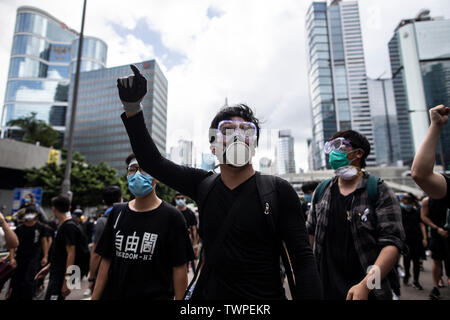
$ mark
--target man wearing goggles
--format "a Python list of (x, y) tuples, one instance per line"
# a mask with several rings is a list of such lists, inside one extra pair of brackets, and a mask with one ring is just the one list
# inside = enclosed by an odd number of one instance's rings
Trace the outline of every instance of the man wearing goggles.
[[(249, 107), (243, 104), (225, 108), (219, 111), (212, 121), (209, 130), (209, 139), (211, 151), (215, 154), (220, 164), (220, 174), (199, 169), (178, 165), (162, 157), (146, 128), (140, 103), (146, 93), (146, 80), (135, 66), (131, 66), (135, 75), (118, 79), (119, 95), (125, 110), (121, 117), (128, 133), (133, 150), (139, 163), (144, 170), (167, 185), (194, 200), (199, 205), (199, 234), (202, 240), (204, 252), (204, 264), (192, 295), (193, 300), (248, 299), (285, 299), (280, 272), (280, 262), (281, 248), (270, 231), (257, 188), (257, 182), (264, 179), (253, 168), (251, 161), (260, 133), (259, 122)], [(307, 235), (300, 201), (295, 191), (287, 181), (277, 178), (276, 185), (278, 228), (280, 237), (284, 239), (291, 261), (296, 283), (294, 295), (296, 299), (321, 299), (321, 289), (317, 268)], [(233, 220), (226, 219), (236, 213)]]
[(399, 258), (399, 253), (404, 247), (405, 234), (403, 229), (401, 211), (397, 198), (394, 193), (385, 183), (361, 170), (366, 165), (365, 161), (370, 153), (370, 144), (364, 136), (351, 130), (336, 133), (324, 146), (324, 152), (329, 155), (329, 164), (335, 171), (336, 176), (321, 183), (314, 193), (307, 223), (307, 227), (318, 265), (326, 300), (345, 300), (392, 299), (390, 273)]

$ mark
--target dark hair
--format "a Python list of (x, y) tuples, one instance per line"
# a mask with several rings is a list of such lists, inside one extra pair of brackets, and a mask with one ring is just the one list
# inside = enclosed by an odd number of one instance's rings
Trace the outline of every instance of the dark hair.
[(313, 192), (317, 187), (319, 183), (315, 181), (310, 181), (312, 182), (307, 182), (303, 184), (301, 188), (304, 193)]
[(70, 199), (66, 196), (62, 195), (58, 195), (58, 196), (52, 198), (51, 201), (51, 206), (52, 206), (58, 211), (62, 213), (68, 212), (70, 208)]
[(31, 193), (29, 193), (25, 196), (30, 196), (31, 202), (34, 202), (35, 199), (33, 194)]
[(103, 190), (102, 196), (104, 201), (107, 206), (111, 206), (115, 203), (120, 202), (120, 200), (122, 196), (122, 192), (119, 186), (110, 186)]
[(136, 159), (136, 157), (134, 153), (131, 153), (126, 159), (125, 161), (127, 166), (128, 166), (133, 159)]
[(340, 131), (334, 134), (329, 140), (330, 141), (339, 137), (342, 137), (349, 140), (351, 143), (353, 149), (360, 149), (364, 150), (364, 153), (361, 159), (361, 163), (360, 165), (363, 169), (366, 165), (366, 159), (370, 153), (371, 149), (370, 144), (366, 137), (363, 135), (353, 130), (346, 130), (344, 131)]
[[(232, 117), (242, 117), (245, 121), (254, 123), (257, 129), (257, 145), (259, 141), (260, 129), (259, 120), (255, 116), (253, 112), (247, 105), (243, 104), (237, 104), (237, 105), (226, 107), (220, 110), (216, 115), (212, 121), (209, 129), (217, 129), (219, 123), (224, 120), (231, 120)], [(209, 136), (210, 143), (214, 142), (213, 137)]]
[(29, 206), (31, 207), (27, 207), (25, 210), (24, 214), (28, 214), (33, 213), (38, 214), (38, 213), (37, 209), (33, 206)]

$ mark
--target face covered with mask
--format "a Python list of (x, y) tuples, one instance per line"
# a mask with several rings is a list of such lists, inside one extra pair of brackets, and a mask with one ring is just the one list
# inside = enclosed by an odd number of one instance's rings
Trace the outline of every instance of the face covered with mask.
[(257, 128), (254, 123), (245, 121), (241, 118), (237, 117), (233, 117), (232, 120), (224, 120), (220, 122), (217, 129), (211, 129), (212, 140), (211, 145), (214, 153), (218, 159), (220, 164), (226, 164), (235, 167), (242, 167), (251, 162), (251, 159), (254, 155), (257, 142)]
[(351, 164), (359, 159), (355, 154), (362, 149), (353, 149), (350, 141), (344, 138), (340, 137), (329, 141), (325, 144), (324, 149), (325, 153), (329, 154), (329, 163), (331, 167), (335, 170), (336, 175), (345, 180), (351, 180), (361, 173), (361, 169), (358, 167)]
[(140, 169), (136, 159), (133, 159), (130, 163), (128, 167), (128, 172), (127, 177), (128, 183), (128, 187), (131, 193), (137, 197), (143, 197), (149, 194), (153, 189), (153, 177), (146, 173)]

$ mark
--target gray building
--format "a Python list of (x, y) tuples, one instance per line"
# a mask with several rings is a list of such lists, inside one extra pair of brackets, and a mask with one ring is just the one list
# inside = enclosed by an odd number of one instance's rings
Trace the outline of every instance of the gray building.
[(295, 169), (294, 146), (294, 139), (291, 135), (290, 130), (279, 130), (279, 136), (278, 140), (276, 153), (277, 171), (278, 174), (282, 174), (295, 173)]
[[(46, 12), (37, 8), (27, 6), (18, 8), (14, 33), (5, 99), (2, 111), (1, 123), (2, 129), (2, 137), (21, 138), (22, 134), (20, 128), (6, 128), (8, 121), (27, 116), (36, 111), (36, 119), (45, 121), (62, 134), (65, 132), (66, 115), (69, 102), (68, 95), (71, 71), (75, 69), (79, 34), (57, 19)], [(91, 37), (84, 37), (81, 70), (94, 70), (104, 68), (106, 63), (107, 46), (102, 40)]]
[[(423, 10), (415, 18), (402, 20), (396, 29), (389, 43), (389, 51), (397, 111), (397, 119), (399, 126), (401, 156), (406, 165), (410, 165), (428, 129), (429, 123), (428, 109), (441, 104), (450, 105), (450, 20), (441, 18), (431, 18), (429, 10)], [(450, 128), (445, 127), (441, 135), (436, 159), (438, 164), (445, 162), (447, 169), (450, 163)]]
[[(129, 139), (120, 116), (124, 111), (118, 95), (117, 85), (117, 78), (133, 74), (128, 64), (117, 67), (81, 73), (80, 78), (74, 135), (74, 150), (85, 156), (88, 163), (93, 164), (104, 162), (121, 173), (125, 173), (125, 159), (132, 152)], [(142, 102), (144, 115), (147, 127), (160, 152), (165, 156), (166, 152), (167, 96), (167, 80), (155, 60), (151, 60), (135, 64), (147, 80), (148, 91)], [(72, 84), (69, 91), (69, 98), (72, 94), (73, 87)], [(67, 115), (69, 122), (70, 109)]]
[(377, 165), (387, 165), (392, 166), (397, 164), (401, 165), (401, 155), (399, 145), (400, 143), (399, 138), (396, 109), (392, 79), (368, 79), (368, 84), (371, 112), (373, 125), (376, 150), (376, 155)]
[(177, 146), (173, 147), (171, 147), (170, 152), (170, 160), (180, 165), (191, 166), (193, 166), (193, 145), (192, 141), (189, 141), (180, 139)]
[(345, 1), (336, 0), (327, 2), (313, 2), (307, 11), (306, 24), (308, 56), (308, 69), (310, 93), (312, 112), (312, 124), (313, 130), (312, 145), (313, 165), (315, 170), (329, 168), (328, 160), (323, 151), (324, 144), (336, 131), (352, 129), (366, 136), (371, 145), (372, 151), (367, 160), (368, 166), (376, 164), (375, 149), (371, 115), (369, 101), (366, 71), (358, 3), (354, 1)]

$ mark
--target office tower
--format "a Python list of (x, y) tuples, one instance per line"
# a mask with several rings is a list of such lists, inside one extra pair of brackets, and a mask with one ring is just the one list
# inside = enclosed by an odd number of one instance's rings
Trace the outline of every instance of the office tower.
[(192, 157), (193, 145), (192, 141), (189, 141), (180, 139), (177, 146), (173, 147), (171, 147), (170, 152), (170, 160), (180, 165), (191, 166), (192, 166)]
[[(37, 8), (27, 6), (18, 8), (16, 20), (5, 99), (1, 120), (2, 132), (2, 137), (20, 138), (24, 134), (17, 128), (9, 128), (5, 127), (8, 121), (27, 116), (36, 111), (36, 119), (45, 121), (62, 134), (64, 134), (68, 104), (72, 103), (68, 96), (71, 73), (75, 68), (77, 56), (78, 40), (79, 34), (51, 15)], [(107, 46), (102, 40), (91, 37), (85, 37), (83, 42), (82, 61), (81, 70), (94, 70), (104, 68), (106, 63)]]
[(277, 168), (278, 174), (282, 174), (295, 173), (295, 169), (294, 146), (294, 139), (291, 135), (290, 130), (279, 130), (279, 136), (277, 146)]
[(335, 0), (327, 2), (313, 2), (307, 12), (306, 23), (307, 41), (308, 71), (312, 112), (313, 135), (312, 140), (312, 151), (315, 170), (329, 168), (328, 160), (323, 151), (324, 143), (337, 131), (352, 129), (366, 136), (370, 143), (372, 151), (367, 160), (367, 165), (376, 165), (374, 141), (369, 102), (368, 90), (358, 3), (354, 1), (343, 1)]
[[(125, 173), (126, 166), (125, 159), (132, 151), (128, 137), (120, 116), (124, 111), (118, 95), (117, 78), (127, 76), (132, 73), (129, 64), (122, 66), (80, 73), (77, 110), (75, 123), (73, 149), (85, 156), (88, 163), (93, 164), (104, 162), (121, 173)], [(155, 60), (151, 60), (135, 64), (147, 81), (148, 92), (142, 102), (143, 109), (146, 125), (161, 154), (166, 155), (167, 95), (167, 80)], [(69, 96), (73, 95), (73, 87), (71, 83)], [(69, 118), (70, 112), (69, 108), (67, 115)]]
[(399, 145), (400, 143), (399, 138), (396, 109), (392, 79), (368, 79), (368, 85), (371, 111), (374, 133), (377, 165), (398, 165), (401, 160), (401, 155)]
[[(397, 111), (397, 119), (399, 126), (401, 156), (405, 164), (411, 165), (414, 156), (424, 138), (429, 126), (428, 109), (441, 104), (450, 105), (450, 20), (441, 18), (431, 18), (429, 10), (422, 10), (415, 18), (402, 20), (397, 27), (389, 43), (389, 51)], [(447, 125), (443, 130), (438, 146), (436, 159), (438, 164), (445, 162), (447, 168), (450, 161), (450, 129)]]
[(216, 157), (211, 153), (202, 153), (202, 156), (201, 169), (208, 171), (210, 171), (214, 169), (215, 165), (215, 161)]

